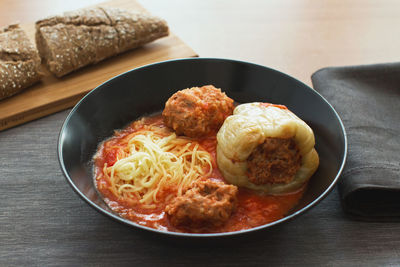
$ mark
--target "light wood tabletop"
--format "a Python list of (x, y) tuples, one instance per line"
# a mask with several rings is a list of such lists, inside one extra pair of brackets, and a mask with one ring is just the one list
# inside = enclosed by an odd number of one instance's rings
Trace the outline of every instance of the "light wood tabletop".
[[(310, 211), (296, 219), (250, 236), (218, 240), (177, 240), (165, 238), (122, 225), (98, 213), (77, 196), (67, 183), (60, 169), (56, 151), (60, 129), (70, 110), (68, 109), (0, 132), (0, 266), (214, 266), (400, 266), (400, 224), (395, 222), (379, 223), (370, 223), (351, 220), (343, 213), (337, 189)], [(241, 60), (263, 65), (286, 73), (311, 86), (311, 75), (320, 68), (331, 66), (358, 65), (400, 61), (400, 36), (398, 30), (400, 23), (400, 0), (358, 0), (348, 1), (326, 0), (200, 0), (137, 0), (143, 7), (166, 20), (172, 32), (190, 47), (201, 57), (215, 57)], [(41, 18), (66, 11), (101, 3), (101, 0), (0, 0), (0, 27), (13, 23), (30, 24)]]
[[(157, 0), (140, 0), (139, 2), (149, 11), (166, 19), (173, 31), (179, 36), (202, 57), (217, 57), (237, 59), (264, 65), (284, 72), (310, 85), (310, 75), (320, 68), (328, 66), (355, 65), (397, 61), (400, 57), (400, 35), (396, 32), (400, 21), (398, 14), (399, 2), (395, 0), (376, 1), (372, 0), (339, 1), (333, 0), (322, 1), (302, 0), (244, 0), (234, 1), (222, 0), (218, 1), (176, 0), (165, 1)], [(0, 5), (0, 25), (5, 25), (15, 21), (29, 23), (46, 16), (64, 11), (100, 3), (100, 0), (38, 1), (14, 0), (1, 0)]]

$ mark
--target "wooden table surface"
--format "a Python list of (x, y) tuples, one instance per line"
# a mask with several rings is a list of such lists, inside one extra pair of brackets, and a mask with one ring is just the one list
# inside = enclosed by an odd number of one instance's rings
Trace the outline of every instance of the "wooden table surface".
[[(60, 128), (69, 109), (0, 133), (0, 266), (71, 266), (82, 265), (97, 266), (124, 265), (147, 266), (169, 265), (224, 266), (400, 266), (400, 223), (367, 223), (350, 220), (343, 214), (336, 189), (315, 208), (295, 220), (256, 234), (224, 240), (175, 240), (132, 229), (110, 220), (93, 210), (76, 195), (66, 182), (59, 168), (56, 152), (57, 139)], [(368, 0), (343, 1), (277, 0), (200, 1), (196, 0), (140, 0), (141, 4), (151, 12), (166, 19), (172, 30), (202, 57), (217, 57), (244, 60), (275, 68), (311, 85), (310, 75), (320, 68), (328, 66), (367, 64), (398, 61), (400, 57), (400, 35), (398, 31), (400, 23), (400, 2), (393, 0), (376, 1)], [(39, 1), (17, 0), (1, 0), (0, 5), (0, 26), (16, 22), (29, 23), (45, 16), (98, 3), (98, 0), (45, 0)]]

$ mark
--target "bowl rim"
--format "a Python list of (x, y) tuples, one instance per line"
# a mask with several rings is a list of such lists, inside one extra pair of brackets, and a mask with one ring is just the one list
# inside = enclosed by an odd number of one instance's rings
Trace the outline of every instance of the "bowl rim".
[[(91, 90), (79, 100), (71, 110), (65, 119), (60, 130), (57, 143), (57, 150), (58, 160), (63, 174), (75, 193), (97, 211), (104, 215), (128, 226), (168, 236), (205, 238), (216, 237), (221, 237), (241, 235), (259, 230), (266, 229), (284, 222), (289, 221), (307, 212), (313, 207), (320, 202), (333, 190), (339, 179), (343, 170), (347, 159), (348, 145), (348, 141), (346, 131), (343, 123), (339, 115), (332, 105), (317, 91), (299, 80), (280, 71), (258, 64), (235, 59), (208, 57), (199, 57), (195, 58), (188, 58), (172, 59), (144, 65), (124, 72), (111, 78), (97, 86)], [(159, 230), (152, 228), (140, 225), (134, 222), (119, 216), (115, 213), (106, 210), (102, 208), (85, 196), (74, 183), (69, 175), (64, 163), (62, 152), (63, 135), (70, 120), (76, 111), (86, 100), (91, 94), (111, 81), (132, 72), (158, 65), (165, 64), (170, 64), (183, 61), (209, 61), (228, 62), (238, 64), (251, 65), (255, 67), (267, 69), (269, 71), (275, 72), (302, 85), (320, 98), (330, 107), (339, 123), (344, 141), (344, 149), (341, 162), (340, 167), (335, 177), (328, 187), (316, 198), (307, 205), (299, 210), (273, 222), (248, 229), (230, 232), (212, 233), (185, 233)], [(95, 192), (102, 198), (98, 191)]]

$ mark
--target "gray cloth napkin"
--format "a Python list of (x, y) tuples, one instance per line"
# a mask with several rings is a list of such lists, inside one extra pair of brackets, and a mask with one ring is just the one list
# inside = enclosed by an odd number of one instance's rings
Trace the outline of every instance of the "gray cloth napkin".
[(359, 66), (325, 68), (318, 71), (312, 75), (312, 81), (314, 88), (330, 102), (336, 110), (343, 121), (348, 136), (348, 153), (347, 162), (339, 184), (339, 190), (343, 207), (346, 213), (356, 219), (372, 221), (400, 221), (400, 63), (383, 64)]

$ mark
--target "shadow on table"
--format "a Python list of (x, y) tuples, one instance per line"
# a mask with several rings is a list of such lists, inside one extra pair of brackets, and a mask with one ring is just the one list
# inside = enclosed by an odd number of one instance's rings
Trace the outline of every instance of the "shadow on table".
[(138, 263), (157, 265), (174, 264), (172, 265), (181, 264), (185, 266), (209, 264), (214, 265), (233, 265), (262, 264), (266, 256), (270, 255), (275, 257), (284, 256), (288, 252), (285, 246), (288, 242), (296, 242), (295, 237), (291, 237), (286, 234), (290, 227), (295, 226), (291, 222), (271, 228), (239, 235), (223, 237), (203, 238), (184, 238), (169, 236), (132, 228), (109, 220), (111, 223), (101, 220), (96, 228), (98, 228), (96, 237), (90, 243), (96, 246), (95, 251), (101, 255), (108, 255), (102, 259), (106, 262), (112, 258), (121, 260), (121, 263), (126, 263), (126, 259), (131, 259)]

